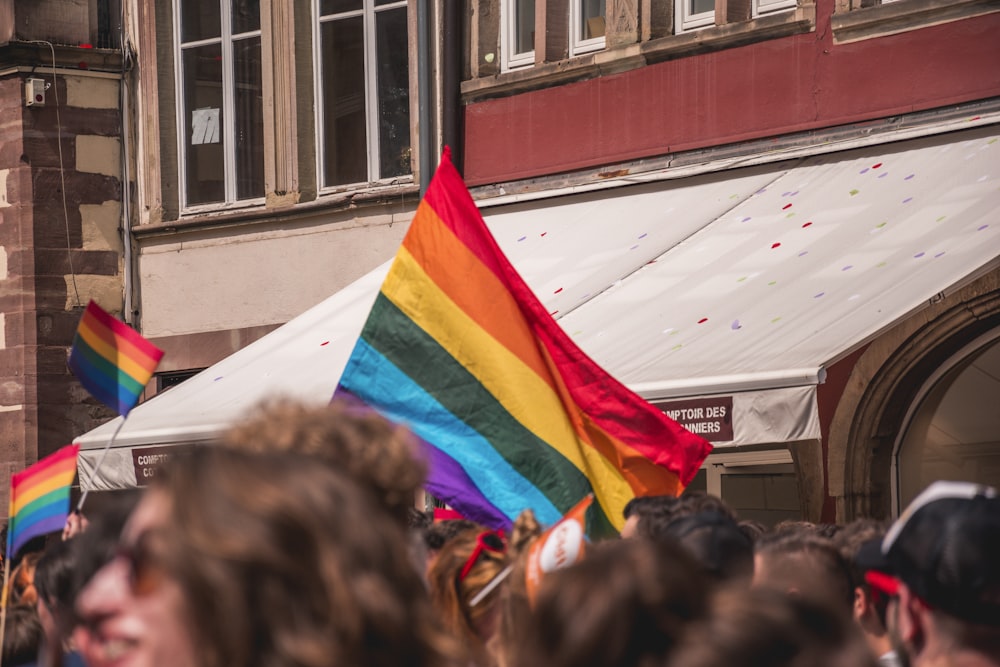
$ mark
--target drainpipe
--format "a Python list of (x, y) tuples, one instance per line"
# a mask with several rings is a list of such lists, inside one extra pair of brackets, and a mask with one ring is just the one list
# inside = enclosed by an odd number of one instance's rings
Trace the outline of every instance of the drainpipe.
[(432, 107), (433, 109), (432, 86), (430, 73), (432, 41), (430, 33), (430, 16), (429, 5), (432, 0), (417, 0), (417, 38), (418, 82), (418, 164), (420, 183), (420, 197), (424, 196), (431, 178), (435, 162), (433, 143)]
[(462, 11), (465, 3), (447, 0), (443, 3), (442, 14), (443, 33), (442, 66), (442, 138), (444, 145), (450, 146), (453, 163), (460, 174), (463, 173), (464, 152), (463, 133), (463, 119), (460, 94), (462, 55)]

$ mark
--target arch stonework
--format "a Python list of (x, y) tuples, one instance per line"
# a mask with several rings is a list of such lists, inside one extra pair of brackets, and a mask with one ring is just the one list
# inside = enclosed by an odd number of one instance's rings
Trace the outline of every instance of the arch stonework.
[(1000, 326), (1000, 272), (998, 268), (906, 319), (873, 341), (857, 361), (835, 411), (828, 438), (827, 466), (830, 495), (835, 499), (837, 522), (845, 522), (862, 517), (887, 518), (891, 515), (891, 467), (893, 448), (908, 409), (924, 383), (937, 368), (966, 345), (985, 333)]

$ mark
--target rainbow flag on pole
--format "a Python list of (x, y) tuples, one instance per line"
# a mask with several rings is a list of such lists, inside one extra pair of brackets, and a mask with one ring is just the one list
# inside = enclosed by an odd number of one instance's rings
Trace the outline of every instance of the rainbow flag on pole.
[(79, 381), (95, 398), (124, 416), (135, 406), (143, 390), (162, 358), (163, 352), (145, 339), (133, 329), (105, 311), (93, 301), (90, 301), (78, 327), (69, 358), (69, 366)]
[(623, 526), (622, 509), (636, 495), (679, 494), (694, 476), (712, 445), (686, 430), (602, 370), (572, 342), (518, 274), (493, 239), (446, 150), (348, 362), (335, 395), (350, 394), (409, 427), (429, 445), (430, 475), (427, 489), (469, 518), (497, 528), (509, 523), (528, 506), (543, 523), (554, 524), (592, 490), (597, 500), (589, 531), (593, 535), (609, 534)]
[(8, 526), (7, 553), (9, 559), (15, 558), (21, 547), (33, 538), (63, 529), (69, 512), (70, 500), (70, 488), (76, 473), (79, 445), (69, 445), (24, 470), (12, 476), (10, 500), (10, 516)]

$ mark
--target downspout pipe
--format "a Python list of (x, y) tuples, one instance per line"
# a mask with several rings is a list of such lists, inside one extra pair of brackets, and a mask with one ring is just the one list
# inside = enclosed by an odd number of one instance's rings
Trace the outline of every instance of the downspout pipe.
[(433, 45), (430, 32), (430, 0), (416, 0), (417, 16), (418, 130), (418, 167), (420, 183), (420, 197), (424, 196), (432, 176), (435, 162), (433, 139), (432, 111), (433, 107), (431, 72), (432, 49)]
[(451, 148), (452, 161), (461, 175), (464, 163), (463, 120), (460, 94), (462, 54), (462, 11), (465, 3), (445, 0), (442, 14), (443, 33), (442, 66), (442, 142)]

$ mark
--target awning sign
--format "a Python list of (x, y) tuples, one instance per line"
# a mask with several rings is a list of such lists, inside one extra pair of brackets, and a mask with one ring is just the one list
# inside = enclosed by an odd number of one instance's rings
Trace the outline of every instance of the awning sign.
[(733, 396), (715, 396), (717, 397), (701, 398), (662, 402), (655, 403), (665, 414), (691, 432), (697, 434), (711, 442), (726, 442), (734, 440), (733, 418)]
[(167, 461), (172, 454), (179, 451), (177, 447), (170, 446), (135, 448), (131, 450), (137, 486), (144, 486), (150, 483), (155, 476), (160, 465)]

